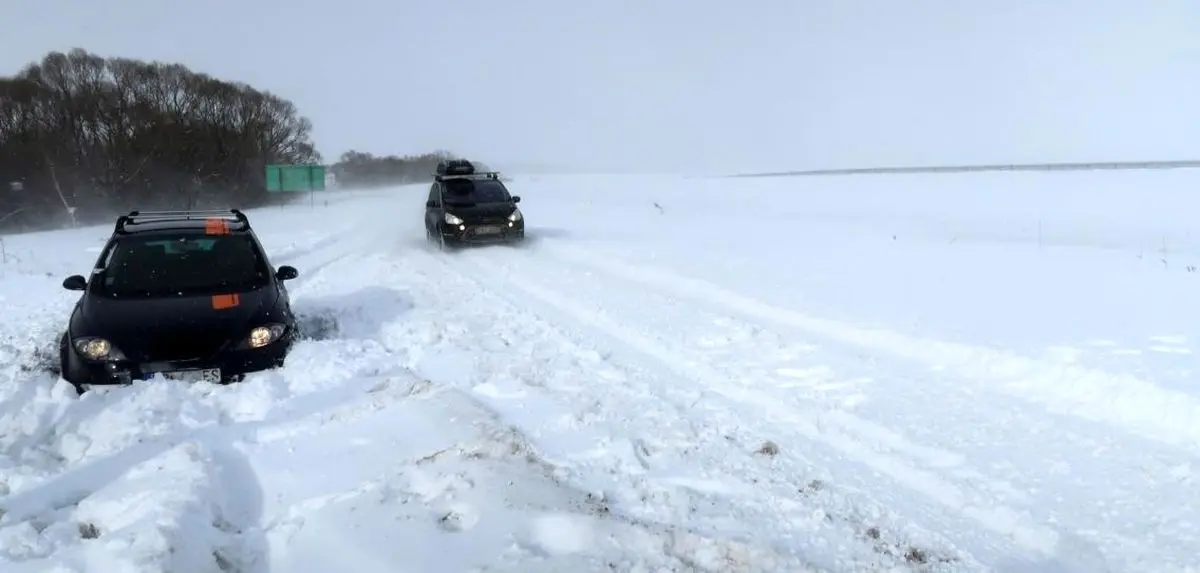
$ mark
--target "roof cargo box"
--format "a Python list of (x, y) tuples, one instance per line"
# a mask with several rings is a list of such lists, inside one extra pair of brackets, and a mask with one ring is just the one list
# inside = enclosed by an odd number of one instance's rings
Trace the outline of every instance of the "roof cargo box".
[(475, 167), (471, 162), (465, 159), (455, 159), (442, 161), (437, 165), (436, 174), (449, 176), (456, 175), (470, 175), (475, 173)]

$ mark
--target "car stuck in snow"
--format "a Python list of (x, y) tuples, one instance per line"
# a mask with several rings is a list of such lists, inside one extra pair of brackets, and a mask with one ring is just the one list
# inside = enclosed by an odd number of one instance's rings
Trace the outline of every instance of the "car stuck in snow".
[(297, 323), (284, 282), (297, 277), (299, 271), (287, 265), (274, 269), (245, 214), (235, 209), (224, 211), (187, 211), (133, 212), (121, 216), (88, 277), (73, 275), (63, 280), (63, 288), (81, 293), (58, 344), (62, 377), (80, 392), (93, 385), (127, 384), (161, 375), (170, 379), (224, 383), (241, 380), (245, 374), (282, 366), (296, 336)]

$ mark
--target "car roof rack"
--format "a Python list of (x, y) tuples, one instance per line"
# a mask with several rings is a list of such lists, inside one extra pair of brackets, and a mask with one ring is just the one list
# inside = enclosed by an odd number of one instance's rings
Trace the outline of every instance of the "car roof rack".
[(126, 225), (156, 222), (186, 221), (215, 219), (232, 220), (240, 222), (247, 231), (250, 227), (249, 220), (243, 212), (237, 209), (209, 210), (150, 211), (142, 211), (134, 210), (125, 215), (120, 215), (117, 219), (115, 227), (115, 233), (126, 233)]
[(489, 171), (487, 172), (477, 172), (469, 174), (444, 175), (438, 174), (434, 175), (436, 181), (443, 181), (460, 179), (473, 180), (480, 180), (484, 179), (499, 180), (499, 172)]

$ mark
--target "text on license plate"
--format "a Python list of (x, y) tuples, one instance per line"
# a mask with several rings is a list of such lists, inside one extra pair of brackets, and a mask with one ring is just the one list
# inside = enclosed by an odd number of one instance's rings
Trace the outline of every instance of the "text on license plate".
[(221, 370), (217, 368), (203, 369), (185, 370), (162, 372), (164, 379), (193, 382), (202, 382), (219, 383), (221, 380)]
[(475, 234), (496, 234), (500, 233), (502, 228), (499, 226), (487, 225), (475, 227)]

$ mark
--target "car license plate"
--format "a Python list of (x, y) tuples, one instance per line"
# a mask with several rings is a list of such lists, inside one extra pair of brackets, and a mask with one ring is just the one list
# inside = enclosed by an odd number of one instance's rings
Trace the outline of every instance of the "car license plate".
[(480, 226), (475, 229), (475, 234), (498, 234), (502, 231), (500, 226)]
[(166, 379), (191, 382), (202, 382), (219, 383), (221, 380), (221, 370), (217, 368), (209, 369), (184, 370), (174, 371), (170, 371), (162, 373)]

